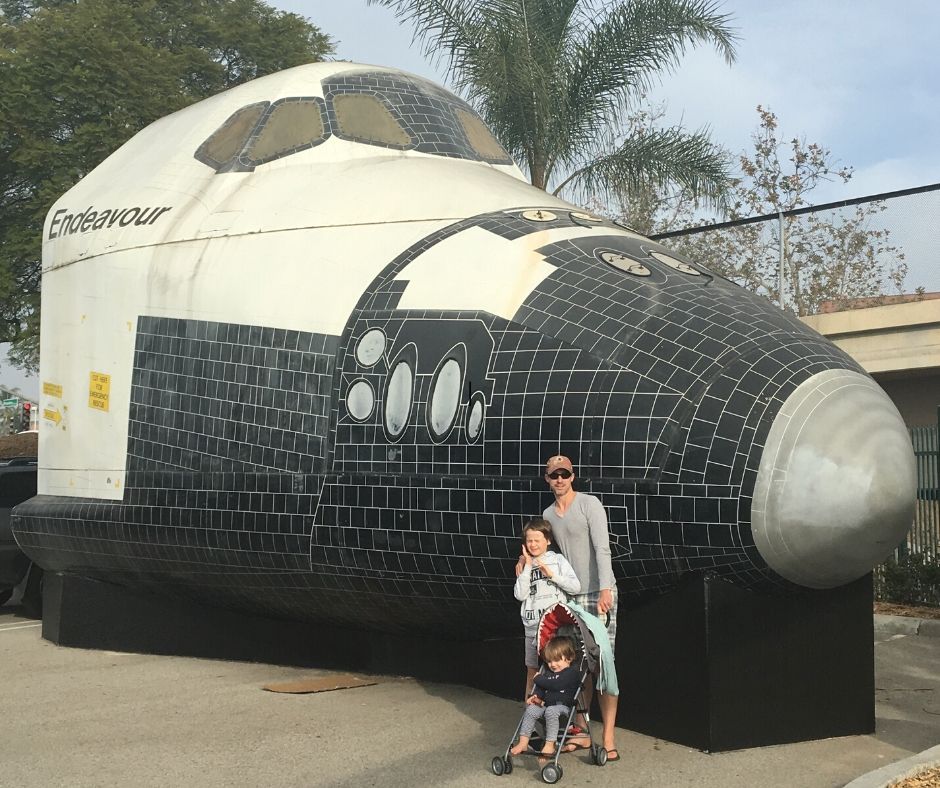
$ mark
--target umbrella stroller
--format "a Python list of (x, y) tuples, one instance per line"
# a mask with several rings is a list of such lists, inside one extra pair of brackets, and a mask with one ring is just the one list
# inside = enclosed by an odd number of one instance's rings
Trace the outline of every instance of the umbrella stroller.
[[(589, 712), (582, 700), (587, 679), (600, 670), (600, 647), (583, 617), (590, 615), (578, 608), (579, 613), (566, 603), (558, 603), (544, 613), (540, 620), (537, 632), (538, 651), (541, 659), (546, 644), (557, 635), (568, 635), (576, 642), (578, 655), (576, 663), (580, 677), (580, 684), (572, 700), (572, 704), (562, 716), (555, 752), (548, 756), (531, 747), (522, 755), (533, 755), (551, 759), (541, 769), (541, 776), (544, 783), (553, 784), (559, 781), (564, 773), (559, 761), (569, 735), (569, 724), (574, 722), (576, 713), (581, 713), (588, 724), (588, 731), (577, 734), (578, 738), (590, 734), (589, 723)], [(504, 754), (493, 758), (491, 768), (494, 774), (499, 775), (512, 773), (514, 755), (510, 751), (520, 738), (524, 716), (520, 720)], [(602, 767), (607, 761), (607, 750), (591, 741), (590, 752), (593, 763)], [(547, 670), (543, 661), (540, 673)]]

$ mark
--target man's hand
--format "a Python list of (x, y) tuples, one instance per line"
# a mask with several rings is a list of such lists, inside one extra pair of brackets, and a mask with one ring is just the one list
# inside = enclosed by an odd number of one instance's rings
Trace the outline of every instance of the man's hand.
[(526, 704), (531, 705), (539, 705), (539, 706), (543, 705), (543, 702), (537, 695), (533, 694), (526, 700)]
[(598, 614), (599, 616), (603, 616), (613, 608), (613, 595), (611, 589), (602, 589), (599, 594), (597, 606)]

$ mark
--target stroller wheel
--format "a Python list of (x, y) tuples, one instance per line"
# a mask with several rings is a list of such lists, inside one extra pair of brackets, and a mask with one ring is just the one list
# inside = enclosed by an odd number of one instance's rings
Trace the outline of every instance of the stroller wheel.
[(549, 763), (542, 768), (541, 775), (543, 781), (548, 784), (553, 784), (558, 782), (564, 774), (561, 766), (554, 763)]
[(505, 772), (503, 757), (497, 756), (492, 759), (491, 765), (491, 769), (493, 773), (497, 776), (501, 775)]
[(599, 746), (593, 754), (593, 759), (595, 764), (599, 766), (603, 766), (607, 763), (608, 759), (608, 754), (607, 750), (603, 746)]
[(508, 775), (512, 773), (513, 768), (513, 764), (511, 756), (505, 758), (504, 763), (504, 774)]

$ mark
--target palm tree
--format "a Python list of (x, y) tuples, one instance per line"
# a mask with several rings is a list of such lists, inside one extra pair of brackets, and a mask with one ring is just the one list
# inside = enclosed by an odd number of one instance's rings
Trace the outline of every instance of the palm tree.
[(532, 184), (557, 194), (565, 188), (621, 194), (640, 193), (646, 188), (678, 187), (710, 204), (718, 204), (729, 186), (727, 153), (711, 142), (705, 130), (689, 133), (679, 127), (660, 129), (629, 127), (623, 121), (659, 76), (675, 69), (687, 48), (710, 42), (729, 64), (733, 62), (735, 37), (727, 15), (721, 14), (714, 0), (618, 0), (604, 3), (593, 0), (368, 0), (369, 4), (391, 8), (400, 22), (412, 22), (425, 54), (433, 59), (446, 58), (449, 78), (457, 90), (476, 107), (512, 156), (528, 173)]

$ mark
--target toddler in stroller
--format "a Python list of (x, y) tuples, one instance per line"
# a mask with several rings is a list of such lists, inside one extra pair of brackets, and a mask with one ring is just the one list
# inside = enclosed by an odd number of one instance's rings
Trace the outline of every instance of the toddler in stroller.
[(542, 657), (547, 668), (538, 673), (534, 680), (533, 694), (526, 699), (526, 708), (519, 728), (518, 743), (509, 751), (511, 755), (520, 755), (528, 750), (530, 738), (535, 729), (537, 720), (544, 719), (545, 735), (541, 755), (554, 755), (562, 715), (570, 716), (570, 712), (581, 684), (581, 674), (572, 664), (577, 657), (576, 645), (570, 637), (556, 636), (544, 646)]
[[(591, 615), (572, 603), (558, 603), (546, 611), (540, 619), (536, 641), (543, 666), (535, 678), (534, 691), (526, 700), (525, 710), (504, 755), (493, 758), (491, 768), (495, 775), (508, 774), (513, 770), (513, 757), (529, 754), (536, 755), (543, 761), (550, 760), (542, 766), (541, 776), (544, 782), (552, 784), (561, 779), (563, 772), (558, 762), (568, 737), (568, 721), (574, 722), (576, 713), (582, 714), (589, 728), (589, 709), (579, 707), (585, 683), (590, 675), (602, 670), (601, 649), (586, 620)], [(576, 749), (589, 749), (594, 763), (603, 766), (607, 760), (607, 751), (592, 741), (590, 747)], [(530, 746), (538, 719), (544, 720), (545, 735), (540, 750)]]

